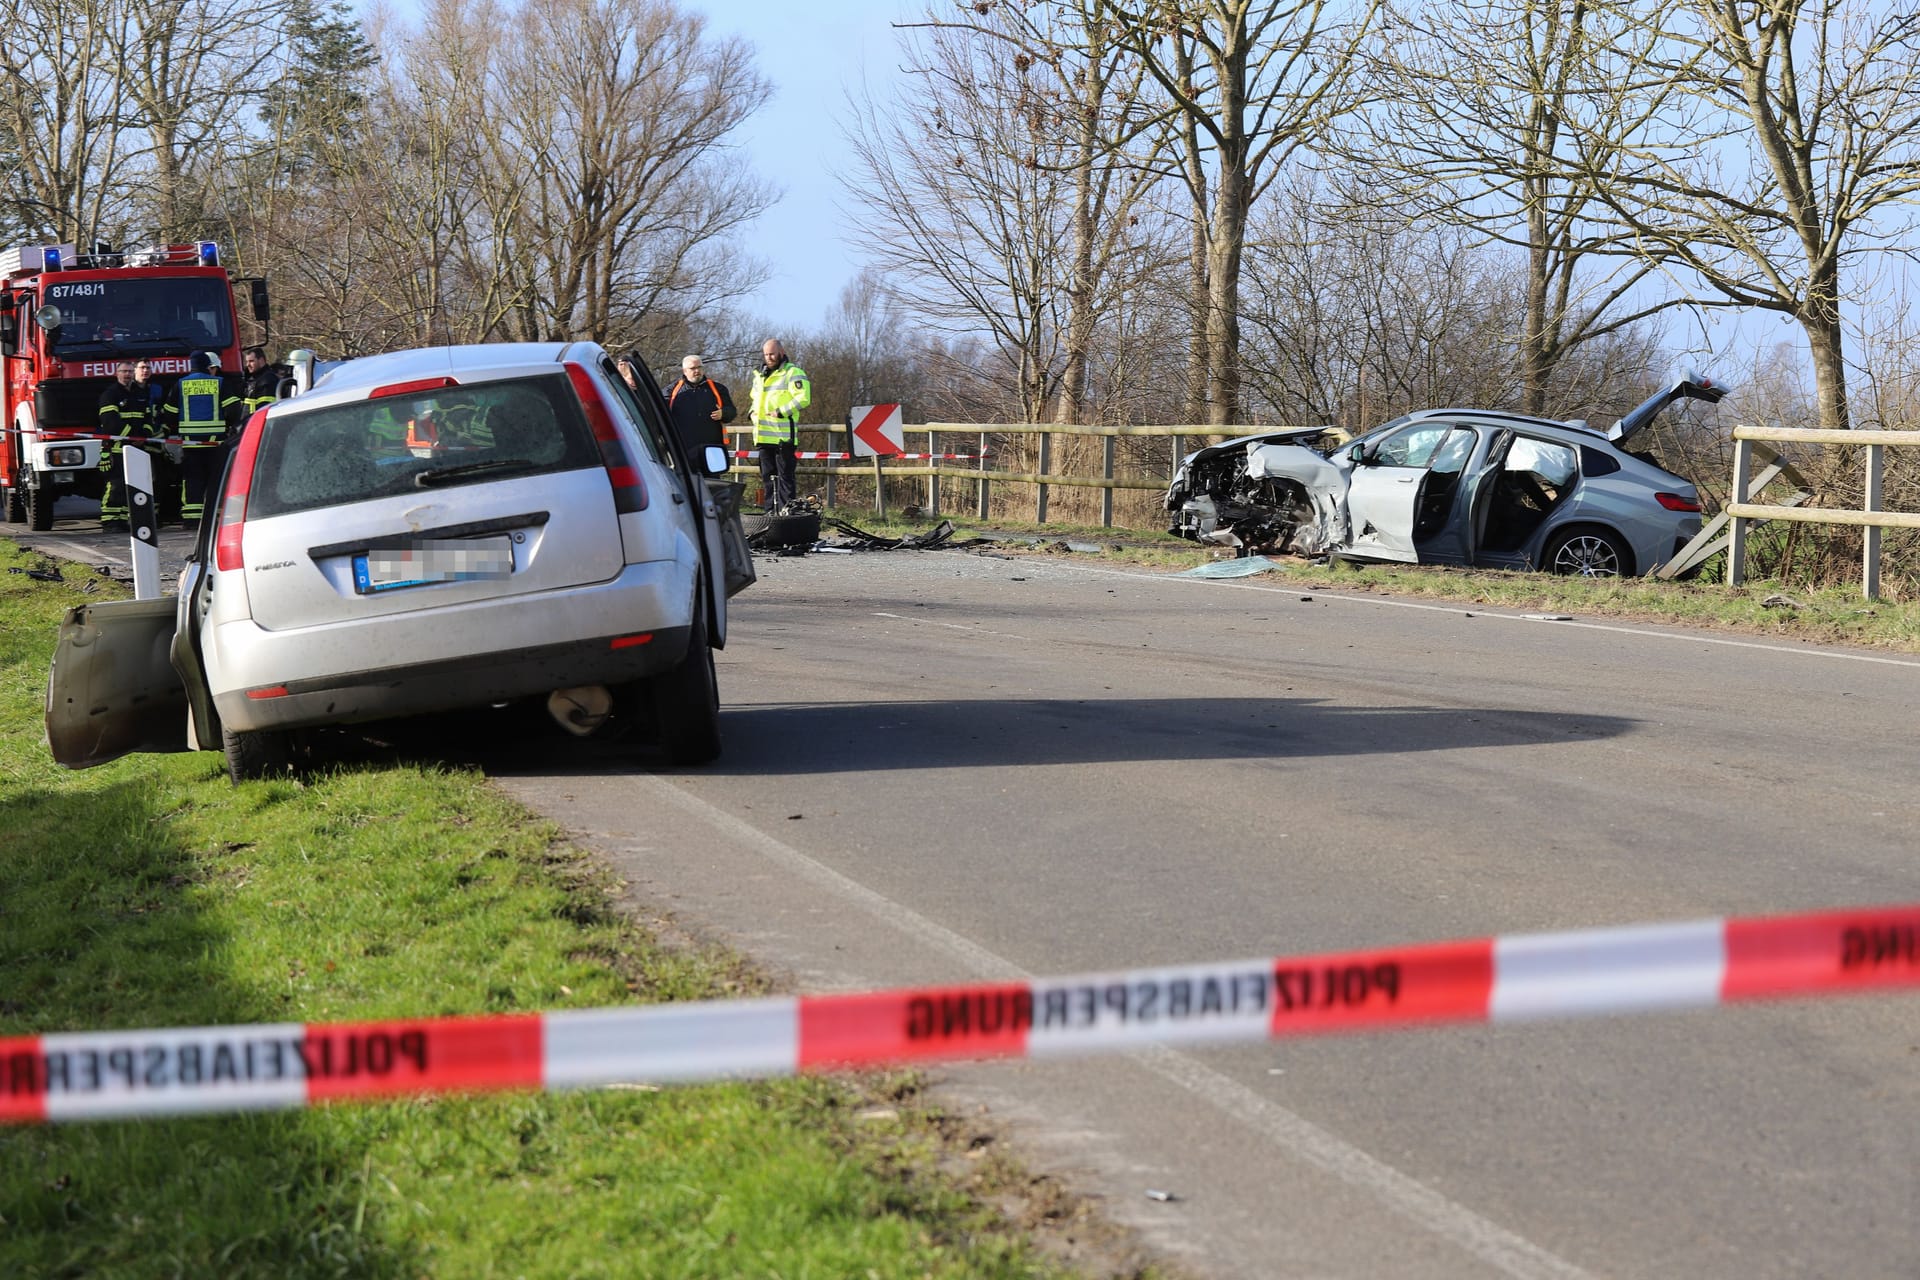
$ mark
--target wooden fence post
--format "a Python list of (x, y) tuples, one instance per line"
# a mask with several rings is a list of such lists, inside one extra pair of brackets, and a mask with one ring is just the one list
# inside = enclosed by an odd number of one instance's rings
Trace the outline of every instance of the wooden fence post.
[[(1740, 586), (1744, 583), (1747, 528), (1747, 520), (1736, 515), (1730, 518), (1729, 527), (1727, 582), (1728, 586)], [(1731, 492), (1733, 503), (1746, 502), (1752, 462), (1752, 445), (1750, 441), (1736, 438), (1735, 444), (1734, 471)]]
[[(984, 521), (988, 519), (989, 509), (989, 481), (983, 477), (977, 483), (977, 519)], [(980, 432), (978, 455), (975, 468), (983, 472), (987, 469), (988, 433)]]
[[(1039, 464), (1037, 470), (1039, 475), (1044, 476), (1050, 474), (1051, 464), (1051, 446), (1052, 434), (1042, 425), (1035, 425), (1040, 434)], [(1049, 485), (1040, 482), (1037, 486), (1036, 513), (1036, 523), (1044, 524), (1047, 519)]]
[[(1108, 435), (1103, 437), (1103, 478), (1111, 482), (1115, 477), (1116, 437)], [(1112, 528), (1115, 489), (1109, 485), (1102, 490), (1102, 527)]]
[[(1863, 593), (1869, 600), (1880, 596), (1880, 581), (1882, 528), (1876, 525), (1865, 525), (1863, 529)], [(1864, 510), (1870, 514), (1882, 510), (1884, 480), (1884, 446), (1872, 445), (1867, 447)]]
[[(940, 477), (936, 474), (928, 476), (928, 515), (938, 517), (940, 513)], [(928, 442), (928, 467), (937, 473), (940, 465), (939, 451), (935, 431), (929, 430), (927, 434)]]

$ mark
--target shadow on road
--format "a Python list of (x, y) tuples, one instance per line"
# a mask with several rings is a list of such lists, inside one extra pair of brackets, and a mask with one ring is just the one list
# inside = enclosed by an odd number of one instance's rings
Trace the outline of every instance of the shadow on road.
[[(1361, 708), (1290, 698), (1171, 698), (1098, 700), (1013, 699), (888, 703), (845, 703), (747, 707), (723, 712), (724, 755), (701, 774), (762, 777), (920, 769), (1164, 761), (1314, 758), (1541, 745), (1619, 736), (1637, 723), (1628, 718), (1458, 707)], [(489, 735), (480, 724), (467, 720), (443, 725), (444, 745), (497, 775), (599, 773), (664, 767), (647, 744), (553, 741), (520, 733)]]

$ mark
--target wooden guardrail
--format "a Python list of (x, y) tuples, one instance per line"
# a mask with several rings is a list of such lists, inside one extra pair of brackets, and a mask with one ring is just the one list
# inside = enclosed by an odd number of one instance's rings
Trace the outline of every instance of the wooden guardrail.
[(1737, 586), (1744, 581), (1746, 540), (1750, 522), (1778, 520), (1863, 527), (1863, 594), (1870, 599), (1879, 596), (1882, 528), (1920, 528), (1920, 513), (1883, 511), (1885, 448), (1920, 446), (1920, 431), (1829, 430), (1798, 428), (1773, 428), (1742, 425), (1735, 428), (1732, 495), (1751, 495), (1750, 479), (1756, 443), (1835, 445), (1867, 449), (1863, 507), (1858, 510), (1758, 504), (1748, 501), (1730, 502), (1724, 510), (1730, 521), (1728, 548), (1728, 584)]
[[(1113, 525), (1113, 493), (1122, 490), (1158, 490), (1166, 488), (1186, 451), (1183, 441), (1188, 437), (1223, 438), (1286, 430), (1282, 425), (1083, 425), (1036, 423), (967, 423), (937, 422), (904, 426), (909, 439), (924, 433), (928, 456), (954, 452), (940, 444), (941, 437), (964, 437), (978, 448), (973, 466), (942, 466), (936, 457), (926, 465), (901, 465), (881, 458), (863, 459), (856, 465), (835, 465), (847, 459), (826, 459), (823, 465), (802, 465), (801, 474), (825, 477), (826, 505), (834, 505), (836, 481), (856, 476), (874, 479), (876, 511), (885, 514), (884, 480), (911, 477), (928, 479), (928, 514), (939, 514), (942, 480), (973, 484), (978, 518), (987, 519), (990, 485), (996, 482), (1036, 485), (1035, 521), (1047, 521), (1050, 487), (1101, 489), (1101, 524)], [(1172, 438), (1171, 460), (1166, 480), (1117, 478), (1115, 440), (1124, 437)], [(1052, 437), (1058, 435), (1102, 438), (1102, 475), (1096, 476), (1052, 472)], [(1014, 434), (1039, 436), (1038, 468), (1030, 472), (987, 468), (990, 437)], [(846, 424), (799, 424), (803, 452), (851, 452), (851, 438)], [(753, 449), (751, 427), (731, 427), (734, 451)], [(757, 474), (757, 468), (750, 464), (733, 469)], [(825, 442), (826, 448), (810, 448), (808, 441)]]

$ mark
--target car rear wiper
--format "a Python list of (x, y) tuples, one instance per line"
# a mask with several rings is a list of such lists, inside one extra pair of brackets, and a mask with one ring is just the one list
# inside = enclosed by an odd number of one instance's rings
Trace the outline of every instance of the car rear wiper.
[(413, 482), (418, 487), (433, 487), (471, 476), (530, 468), (537, 465), (530, 460), (522, 459), (498, 459), (455, 466), (425, 470), (414, 475)]

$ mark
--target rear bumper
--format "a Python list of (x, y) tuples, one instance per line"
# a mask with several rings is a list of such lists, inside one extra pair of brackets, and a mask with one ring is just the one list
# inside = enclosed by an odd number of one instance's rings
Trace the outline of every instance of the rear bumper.
[(223, 726), (241, 732), (379, 720), (496, 703), (581, 685), (618, 685), (651, 676), (676, 664), (685, 654), (691, 630), (689, 626), (654, 632), (648, 642), (613, 649), (613, 637), (551, 645), (534, 649), (355, 672), (214, 695), (214, 702)]
[(686, 653), (695, 592), (692, 566), (671, 560), (627, 566), (613, 581), (578, 588), (278, 632), (264, 630), (248, 618), (221, 622), (216, 615), (203, 635), (204, 663), (216, 709), (225, 727), (242, 732), (373, 720), (485, 705), (577, 685), (626, 683), (656, 674), (678, 664)]

